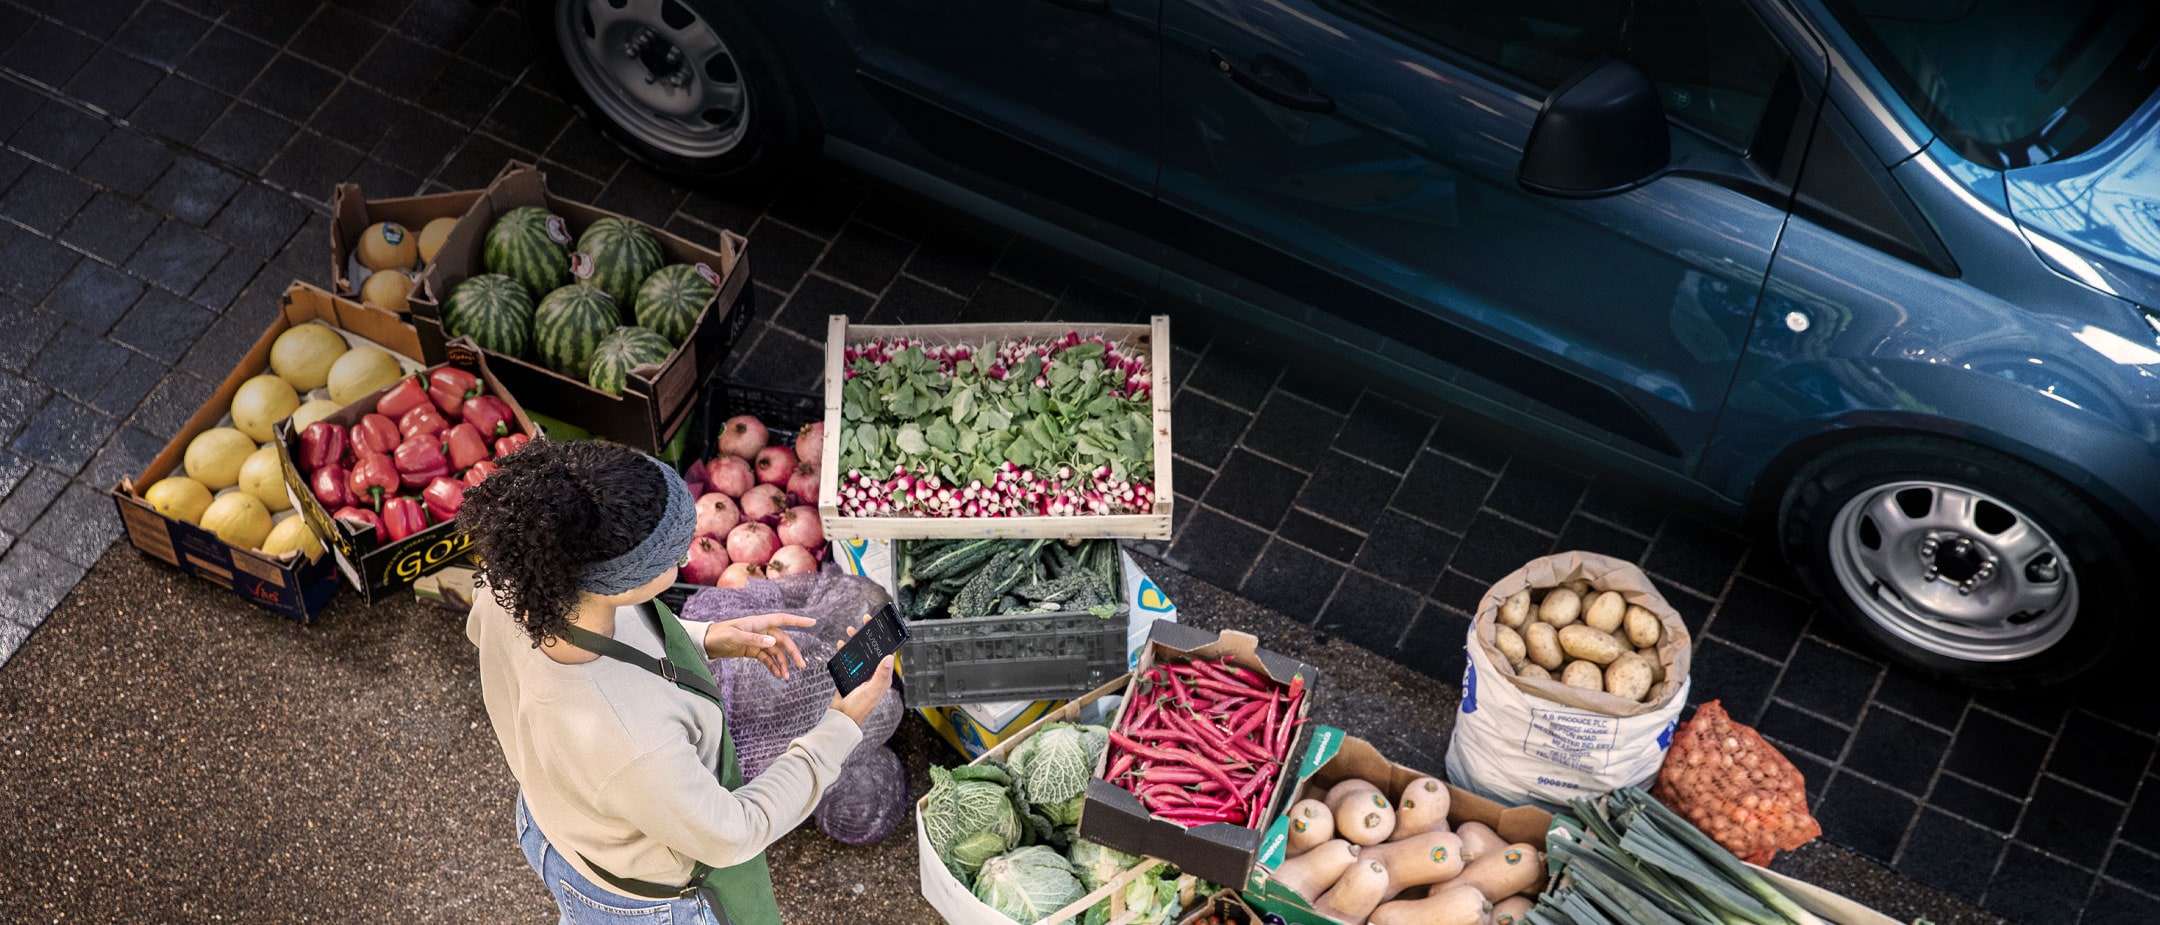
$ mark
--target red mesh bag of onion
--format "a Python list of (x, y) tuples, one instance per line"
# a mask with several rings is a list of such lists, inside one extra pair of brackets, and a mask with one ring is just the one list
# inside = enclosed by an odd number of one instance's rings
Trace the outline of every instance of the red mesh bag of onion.
[(1752, 728), (1734, 721), (1716, 700), (1701, 705), (1689, 721), (1678, 727), (1652, 792), (1654, 797), (1689, 821), (1735, 855), (1751, 863), (1767, 865), (1778, 851), (1793, 851), (1821, 835), (1820, 825), (1808, 810), (1803, 774)]

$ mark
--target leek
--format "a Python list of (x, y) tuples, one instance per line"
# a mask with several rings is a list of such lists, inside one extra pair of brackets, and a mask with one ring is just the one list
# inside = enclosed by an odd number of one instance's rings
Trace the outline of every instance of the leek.
[[(1786, 920), (1797, 925), (1827, 925), (1823, 921), (1799, 905), (1797, 901), (1763, 877), (1760, 871), (1744, 863), (1691, 824), (1639, 789), (1627, 788), (1611, 794), (1638, 814), (1627, 835), (1632, 836), (1646, 825), (1704, 861), (1730, 884), (1737, 885)], [(1706, 883), (1710, 878), (1702, 880), (1688, 882)]]

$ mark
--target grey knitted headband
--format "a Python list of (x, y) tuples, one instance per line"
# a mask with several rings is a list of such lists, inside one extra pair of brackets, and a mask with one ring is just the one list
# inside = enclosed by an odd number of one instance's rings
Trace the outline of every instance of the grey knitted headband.
[(656, 459), (652, 462), (663, 472), (668, 494), (666, 509), (652, 531), (634, 548), (618, 556), (586, 566), (578, 579), (581, 590), (600, 595), (619, 594), (642, 586), (681, 561), (694, 538), (697, 516), (695, 501), (681, 477), (670, 467)]

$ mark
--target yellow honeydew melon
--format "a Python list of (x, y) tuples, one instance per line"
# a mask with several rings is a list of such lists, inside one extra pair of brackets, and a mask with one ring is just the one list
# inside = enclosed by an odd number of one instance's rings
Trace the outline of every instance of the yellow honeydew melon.
[(307, 426), (323, 419), (341, 409), (335, 402), (325, 399), (313, 399), (304, 402), (291, 415), (292, 428), (296, 431), (304, 430)]
[(223, 541), (234, 546), (249, 549), (259, 548), (272, 530), (272, 515), (258, 499), (244, 491), (237, 491), (217, 497), (203, 513), (199, 526), (214, 533)]
[(272, 514), (291, 509), (291, 503), (286, 491), (278, 449), (274, 443), (260, 447), (247, 457), (242, 466), (237, 485), (244, 492), (257, 498)]
[(456, 218), (447, 216), (430, 220), (422, 229), (418, 236), (418, 251), (421, 263), (432, 263), (456, 222)]
[(388, 352), (372, 347), (358, 347), (339, 357), (330, 370), (327, 383), (331, 400), (341, 407), (347, 406), (392, 383), (402, 376), (402, 370), (396, 360)]
[(357, 248), (357, 257), (362, 265), (373, 271), (411, 268), (419, 261), (416, 238), (400, 224), (392, 222), (379, 222), (368, 227), (361, 235)]
[(184, 476), (173, 476), (158, 480), (142, 496), (160, 514), (195, 525), (213, 500), (211, 491), (197, 480)]
[(187, 476), (214, 492), (236, 485), (241, 468), (249, 455), (255, 452), (257, 445), (244, 433), (234, 428), (220, 427), (206, 430), (191, 440), (184, 452), (183, 463)]
[(323, 547), (319, 539), (307, 525), (304, 518), (296, 515), (278, 522), (272, 529), (260, 548), (266, 555), (279, 556), (289, 552), (297, 552), (305, 556), (311, 562), (321, 555)]
[(273, 428), (276, 422), (283, 420), (299, 407), (300, 400), (293, 387), (279, 376), (265, 374), (246, 380), (235, 394), (230, 410), (236, 428), (258, 444), (270, 441), (274, 435)]
[(292, 327), (278, 336), (273, 344), (270, 360), (271, 370), (285, 380), (297, 391), (306, 392), (323, 387), (327, 383), (333, 363), (348, 351), (349, 347), (343, 336), (327, 326), (319, 324), (300, 324)]
[(371, 274), (361, 286), (361, 299), (363, 304), (390, 311), (401, 313), (409, 312), (409, 295), (414, 287), (414, 280), (405, 271), (389, 270)]

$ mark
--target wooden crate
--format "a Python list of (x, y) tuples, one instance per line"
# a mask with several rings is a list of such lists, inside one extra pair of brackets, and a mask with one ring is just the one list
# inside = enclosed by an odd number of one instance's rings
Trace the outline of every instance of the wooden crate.
[[(828, 539), (941, 539), (987, 537), (1022, 538), (1119, 538), (1168, 540), (1171, 536), (1173, 504), (1169, 317), (1153, 316), (1148, 324), (1079, 325), (1053, 322), (1038, 323), (919, 325), (851, 325), (845, 315), (832, 315), (829, 323), (825, 362), (825, 441), (820, 461), (820, 513)], [(842, 516), (838, 509), (845, 348), (852, 342), (903, 337), (936, 344), (973, 344), (1018, 337), (1053, 339), (1073, 330), (1100, 334), (1123, 343), (1143, 346), (1150, 356), (1154, 469), (1154, 510), (1130, 514), (982, 518), (897, 516), (869, 517)]]

